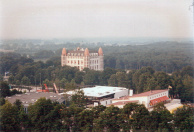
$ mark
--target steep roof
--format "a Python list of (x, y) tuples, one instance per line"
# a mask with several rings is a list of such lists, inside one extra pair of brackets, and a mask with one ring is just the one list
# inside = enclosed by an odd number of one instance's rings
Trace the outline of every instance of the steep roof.
[(66, 52), (67, 54), (66, 49), (67, 48), (63, 48), (62, 52), (63, 53), (61, 54), (66, 56)]
[(100, 47), (98, 51), (98, 55), (101, 56), (103, 56), (103, 51), (101, 47)]
[(88, 48), (86, 48), (84, 54), (85, 56), (89, 56), (89, 52)]

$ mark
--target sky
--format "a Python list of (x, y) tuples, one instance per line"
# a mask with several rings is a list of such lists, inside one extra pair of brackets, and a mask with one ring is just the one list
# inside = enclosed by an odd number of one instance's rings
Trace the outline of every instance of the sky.
[(157, 37), (180, 38), (193, 38), (193, 30), (194, 26), (193, 19), (193, 8), (188, 6), (192, 5), (192, 0), (37, 0), (0, 0), (0, 39), (38, 39), (67, 38), (108, 37)]

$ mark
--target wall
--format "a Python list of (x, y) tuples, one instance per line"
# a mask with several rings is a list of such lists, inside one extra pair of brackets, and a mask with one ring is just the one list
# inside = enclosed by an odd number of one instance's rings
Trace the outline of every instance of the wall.
[(100, 101), (101, 105), (105, 106), (113, 103), (112, 102), (113, 99), (109, 99), (107, 100)]
[(127, 89), (125, 90), (123, 90), (119, 92), (116, 92), (114, 96), (115, 99), (120, 97), (127, 96), (128, 96), (128, 94), (129, 90)]

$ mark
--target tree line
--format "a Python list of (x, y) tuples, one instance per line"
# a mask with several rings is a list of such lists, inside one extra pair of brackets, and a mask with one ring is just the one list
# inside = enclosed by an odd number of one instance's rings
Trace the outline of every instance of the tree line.
[[(134, 43), (138, 45), (130, 45), (130, 42), (128, 42), (128, 45), (121, 45), (113, 44), (110, 46), (104, 45), (104, 43), (92, 44), (70, 43), (62, 44), (58, 45), (50, 43), (44, 43), (47, 45), (34, 45), (29, 43), (27, 48), (25, 44), (18, 47), (24, 48), (21, 52), (15, 44), (8, 49), (15, 49), (16, 53), (21, 53), (23, 57), (28, 55), (34, 59), (38, 59), (47, 60), (53, 57), (59, 61), (60, 61), (61, 49), (65, 47), (71, 50), (75, 49), (77, 47), (89, 48), (89, 49), (97, 51), (99, 47), (102, 47), (104, 55), (104, 60), (105, 68), (108, 67), (119, 69), (139, 69), (149, 66), (153, 68), (158, 71), (163, 71), (169, 73), (179, 70), (186, 66), (191, 65), (189, 66), (194, 66), (193, 52), (194, 48), (192, 42), (181, 42), (166, 41), (161, 42), (155, 42), (143, 45), (136, 43)], [(0, 53), (0, 56), (8, 55), (6, 54)], [(10, 44), (8, 43), (3, 46), (6, 49), (4, 46), (8, 46)], [(1, 68), (0, 71), (2, 74)]]
[[(45, 86), (42, 84), (47, 84), (48, 87), (53, 87), (53, 83), (56, 83), (57, 87), (63, 90), (70, 90), (75, 89), (78, 87), (85, 87), (88, 85), (105, 85), (121, 87), (125, 87), (131, 89), (133, 89), (135, 93), (139, 93), (151, 90), (158, 89), (166, 89), (170, 87), (170, 96), (173, 98), (179, 98), (183, 101), (189, 101), (193, 102), (193, 96), (194, 92), (193, 90), (194, 74), (194, 70), (192, 66), (186, 66), (181, 69), (176, 71), (171, 74), (167, 74), (166, 72), (161, 71), (157, 71), (151, 67), (143, 67), (140, 69), (128, 70), (128, 71), (121, 69), (116, 69), (108, 67), (103, 70), (105, 71), (96, 71), (86, 68), (82, 71), (80, 71), (76, 68), (67, 66), (61, 67), (60, 63), (61, 62), (54, 58), (46, 61), (45, 63), (41, 61), (35, 62), (30, 58), (23, 57), (17, 56), (16, 57), (10, 56), (3, 56), (1, 62), (1, 70), (6, 68), (9, 72), (9, 83), (14, 84), (18, 86), (24, 85), (29, 86), (29, 85), (40, 86)], [(2, 75), (0, 78), (2, 81)]]
[(12, 104), (7, 101), (1, 102), (0, 111), (1, 109), (0, 122), (0, 126), (1, 131), (46, 131), (53, 131), (90, 132), (96, 132), (103, 131), (112, 132), (116, 132), (145, 131), (149, 131), (153, 132), (160, 131), (192, 131), (194, 126), (193, 113), (194, 109), (192, 107), (186, 106), (177, 110), (175, 114), (171, 114), (162, 103), (157, 104), (152, 111), (148, 111), (144, 105), (133, 103), (125, 104), (124, 108), (120, 108), (112, 106), (108, 107), (102, 106), (102, 105), (91, 108), (86, 108), (78, 105), (74, 103), (68, 107), (66, 105), (53, 102), (49, 99), (44, 98), (40, 98), (33, 104), (28, 107), (28, 113), (25, 113), (21, 101), (17, 100)]
[(125, 46), (121, 46), (103, 47), (103, 52), (104, 50), (105, 57), (104, 61), (105, 67), (109, 67), (119, 69), (140, 69), (143, 67), (152, 66), (155, 70), (159, 71), (163, 71), (169, 73), (179, 70), (186, 66), (191, 65), (189, 66), (194, 66), (193, 51), (194, 50), (193, 43), (165, 42), (155, 42), (157, 43), (153, 43), (146, 45), (134, 45), (136, 46), (129, 45)]

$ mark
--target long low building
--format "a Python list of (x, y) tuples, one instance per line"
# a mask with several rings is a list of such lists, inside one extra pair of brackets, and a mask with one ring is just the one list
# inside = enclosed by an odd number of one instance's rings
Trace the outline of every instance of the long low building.
[(165, 90), (153, 90), (146, 92), (141, 93), (139, 94), (135, 94), (131, 96), (120, 97), (122, 98), (112, 100), (112, 104), (107, 105), (109, 106), (112, 105), (117, 106), (121, 108), (123, 108), (124, 105), (130, 102), (135, 102), (139, 104), (144, 104), (146, 108), (149, 108), (156, 104), (160, 102), (164, 102), (169, 100), (168, 94), (169, 95), (168, 89), (163, 89)]
[[(94, 106), (100, 105), (104, 105), (105, 106), (109, 104), (112, 104), (112, 100), (115, 99), (126, 96), (131, 95), (129, 94), (133, 93), (133, 90), (130, 90), (126, 88), (122, 87), (118, 87), (104, 86), (97, 86), (93, 87), (85, 88), (80, 89), (84, 92), (85, 97), (86, 95), (87, 97), (91, 102), (92, 104), (93, 102)], [(75, 93), (77, 91), (69, 91), (66, 93), (71, 95)]]
[(122, 98), (112, 100), (112, 104), (107, 105), (108, 107), (112, 105), (116, 106), (120, 108), (123, 108), (126, 104), (131, 103), (133, 103), (144, 104), (146, 108), (148, 108), (149, 111), (151, 111), (153, 110), (153, 106), (157, 104), (157, 103), (164, 102), (165, 107), (172, 113), (174, 113), (178, 108), (182, 108), (183, 106), (183, 104), (181, 104), (181, 100), (179, 99), (171, 99), (167, 96), (169, 96), (169, 93), (168, 89), (163, 89), (165, 90), (153, 90), (146, 92), (145, 92), (138, 94), (134, 94), (133, 96), (129, 96), (121, 97)]

